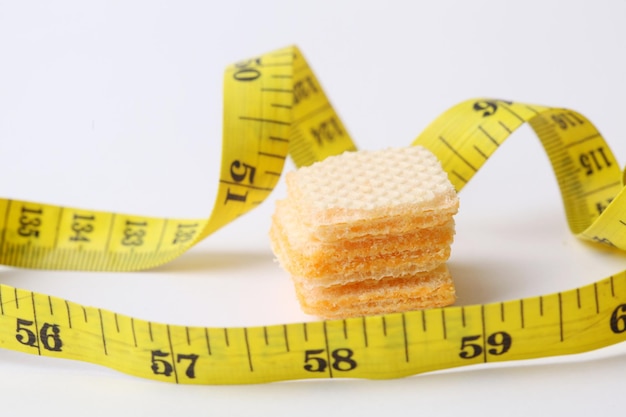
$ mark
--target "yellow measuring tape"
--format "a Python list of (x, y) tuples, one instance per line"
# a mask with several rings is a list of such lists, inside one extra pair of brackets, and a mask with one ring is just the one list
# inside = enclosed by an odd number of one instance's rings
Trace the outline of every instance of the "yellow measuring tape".
[[(294, 379), (341, 377), (358, 378), (391, 378), (478, 363), (524, 359), (583, 352), (621, 342), (626, 338), (626, 271), (592, 284), (555, 294), (490, 304), (447, 308), (340, 320), (254, 327), (220, 328), (189, 327), (155, 323), (0, 284), (0, 347), (38, 355), (79, 360), (105, 366), (136, 376), (169, 382), (199, 384), (242, 384)], [(299, 167), (356, 147), (297, 47), (290, 47), (234, 64), (225, 70), (223, 148), (219, 190), (209, 219), (168, 219), (126, 215), (4, 199), (0, 200), (0, 262), (6, 265), (34, 268), (104, 271), (128, 271), (149, 268), (176, 258), (202, 239), (262, 202), (278, 182), (288, 153)], [(488, 99), (461, 102), (436, 119), (414, 142), (430, 149), (440, 158), (458, 192), (514, 130), (528, 121), (543, 144), (558, 179), (570, 228), (579, 237), (626, 250), (626, 200), (620, 167), (599, 132), (583, 115), (571, 110)]]

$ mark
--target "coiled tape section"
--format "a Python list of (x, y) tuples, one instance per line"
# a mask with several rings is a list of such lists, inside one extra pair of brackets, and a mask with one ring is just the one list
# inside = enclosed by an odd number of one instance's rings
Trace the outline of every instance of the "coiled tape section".
[[(626, 271), (589, 285), (549, 295), (504, 302), (329, 321), (253, 327), (224, 328), (177, 326), (147, 321), (0, 284), (0, 347), (28, 353), (84, 361), (105, 366), (136, 376), (168, 382), (199, 384), (236, 384), (312, 378), (394, 378), (428, 371), (486, 362), (524, 359), (581, 352), (621, 342), (626, 336)], [(347, 131), (298, 48), (289, 47), (228, 66), (224, 80), (224, 118), (222, 160), (217, 197), (209, 219), (164, 219), (55, 206), (0, 198), (0, 263), (29, 268), (105, 271), (128, 271), (149, 268), (174, 259), (216, 230), (260, 204), (273, 189), (282, 172), (285, 158), (290, 155), (298, 166), (307, 165), (331, 155), (356, 149)], [(621, 170), (609, 148), (593, 124), (576, 111), (490, 99), (474, 99), (455, 105), (437, 119), (413, 142), (431, 149), (440, 159), (458, 192), (515, 129), (528, 121), (540, 139), (550, 159), (559, 184), (570, 228), (579, 237), (625, 250), (626, 204)]]

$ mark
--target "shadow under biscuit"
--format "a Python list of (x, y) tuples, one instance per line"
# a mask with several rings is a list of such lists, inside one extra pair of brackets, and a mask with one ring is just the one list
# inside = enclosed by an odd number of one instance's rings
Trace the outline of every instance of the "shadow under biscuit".
[(204, 250), (192, 250), (165, 264), (145, 271), (148, 272), (195, 272), (213, 270), (220, 270), (229, 271), (253, 268), (262, 265), (273, 265), (274, 256), (269, 249), (266, 251), (226, 251)]
[(528, 294), (527, 282), (522, 279), (512, 276), (509, 272), (503, 273), (504, 265), (495, 265), (492, 263), (471, 263), (460, 261), (449, 261), (448, 264), (455, 286), (457, 299), (454, 305), (459, 306), (464, 306), (504, 301), (520, 298), (520, 294)]

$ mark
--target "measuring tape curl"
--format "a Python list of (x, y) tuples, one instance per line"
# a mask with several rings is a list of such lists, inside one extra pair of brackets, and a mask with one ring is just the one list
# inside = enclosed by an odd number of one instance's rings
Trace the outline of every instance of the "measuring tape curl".
[[(162, 381), (195, 384), (242, 384), (294, 379), (345, 377), (382, 379), (485, 362), (525, 359), (582, 352), (622, 342), (626, 337), (626, 270), (593, 284), (554, 294), (490, 304), (435, 309), (340, 320), (266, 326), (227, 328), (190, 327), (151, 322), (0, 284), (0, 347), (32, 354), (91, 362), (140, 377)], [(177, 257), (208, 235), (261, 203), (276, 185), (288, 153), (299, 167), (356, 148), (298, 48), (289, 47), (228, 66), (224, 79), (224, 117), (222, 163), (216, 202), (208, 219), (166, 219), (118, 214), (0, 198), (0, 263), (18, 267), (104, 271), (129, 271), (154, 267)], [(581, 238), (625, 250), (626, 200), (622, 174), (610, 149), (592, 123), (576, 111), (490, 99), (478, 99), (462, 102), (442, 114), (414, 142), (435, 152), (458, 192), (515, 129), (528, 122), (543, 144), (556, 173), (571, 231)]]

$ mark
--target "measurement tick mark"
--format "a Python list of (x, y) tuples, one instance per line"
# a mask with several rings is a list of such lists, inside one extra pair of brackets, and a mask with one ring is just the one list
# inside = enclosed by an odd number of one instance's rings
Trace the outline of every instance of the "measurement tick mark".
[[(167, 335), (169, 344), (170, 352), (173, 358), (175, 357), (173, 347), (170, 329), (169, 325), (166, 326), (167, 331)], [(172, 361), (172, 366), (174, 373), (175, 379), (175, 381), (178, 385), (179, 381), (177, 370), (176, 361)]]
[(107, 239), (105, 247), (105, 251), (108, 252), (109, 252), (109, 248), (113, 231), (113, 227), (115, 223), (116, 214), (114, 212), (111, 217), (109, 229), (107, 236)]
[(539, 112), (530, 106), (526, 105), (525, 107), (529, 110), (535, 114), (539, 114)]
[(581, 139), (564, 145), (563, 148), (567, 149), (569, 148), (583, 143), (601, 136), (599, 133), (598, 133), (591, 135)]
[(562, 297), (562, 296), (560, 292), (558, 294), (559, 314), (560, 337), (560, 341), (563, 342), (564, 340), (563, 318)]
[(258, 155), (274, 158), (284, 160), (286, 159), (286, 156), (284, 155), (272, 153), (264, 152), (258, 152)]
[(455, 170), (452, 170), (452, 174), (456, 176), (458, 178), (464, 183), (466, 183), (469, 181), (466, 179), (460, 174)]
[(239, 118), (240, 120), (257, 121), (255, 122), (269, 123), (282, 125), (289, 126), (291, 125), (291, 122), (273, 119), (262, 118), (245, 116), (240, 116)]
[(220, 183), (237, 186), (260, 191), (270, 191), (274, 190), (272, 188), (264, 187), (258, 187), (253, 185), (240, 183), (241, 182), (228, 181), (224, 180), (220, 180)]
[[(36, 305), (35, 300), (35, 296), (34, 292), (31, 292), (31, 299), (33, 310), (33, 315), (35, 328), (38, 329), (39, 327), (37, 318)], [(38, 354), (41, 355), (41, 348), (40, 343), (37, 343), (37, 346)]]
[(505, 124), (501, 121), (498, 121), (498, 122), (509, 134), (512, 133), (512, 130)]
[(466, 323), (465, 312), (464, 307), (461, 307), (461, 313), (462, 323), (462, 327), (466, 327)]
[(500, 143), (495, 140), (482, 126), (479, 126), (478, 129), (493, 143), (498, 147), (500, 146)]
[(527, 121), (509, 107), (509, 105), (502, 105), (501, 107), (505, 110), (507, 111), (514, 116), (519, 120), (522, 122), (526, 122)]
[[(323, 331), (325, 343), (326, 359), (328, 364), (330, 364), (331, 360), (329, 346), (327, 328), (327, 322), (323, 320)], [(328, 366), (329, 378), (333, 378), (332, 366)]]
[(362, 317), (362, 324), (364, 339), (364, 343), (365, 347), (368, 347), (368, 339), (367, 332), (366, 321), (365, 317)]
[(290, 352), (290, 348), (289, 344), (288, 333), (287, 325), (283, 325), (283, 332), (285, 343), (285, 347), (287, 352)]
[(587, 197), (594, 194), (598, 193), (610, 188), (621, 186), (621, 182), (620, 181), (616, 181), (616, 182), (611, 183), (598, 188), (587, 192), (583, 194), (582, 195), (582, 196)]
[(103, 320), (102, 313), (101, 309), (98, 309), (99, 316), (100, 322), (100, 327), (102, 338), (102, 342), (105, 355), (107, 355), (108, 356), (106, 340), (105, 336), (104, 325)]
[(291, 89), (272, 88), (271, 88), (261, 88), (261, 91), (264, 92), (270, 92), (287, 93), (293, 93), (293, 90)]
[(444, 340), (447, 339), (447, 330), (445, 313), (445, 309), (441, 309), (441, 315), (443, 332), (443, 336)]
[(406, 314), (402, 313), (402, 321), (403, 335), (404, 341), (405, 359), (407, 363), (410, 361), (409, 355), (408, 344), (408, 339), (406, 327), (406, 322), (405, 315)]
[(439, 140), (448, 148), (460, 159), (471, 169), (475, 172), (478, 170), (466, 159), (448, 142), (447, 143), (446, 139), (441, 136), (439, 136)]
[(283, 62), (285, 63), (279, 62), (281, 63), (267, 63), (263, 64), (263, 67), (271, 67), (288, 66), (292, 66), (293, 64), (293, 62)]
[(136, 347), (138, 346), (137, 341), (135, 329), (134, 323), (134, 319), (132, 317), (131, 320), (131, 331), (133, 336), (134, 346)]
[(207, 346), (207, 350), (209, 355), (212, 355), (210, 342), (208, 328), (205, 328), (205, 341)]
[(56, 248), (58, 247), (58, 238), (61, 221), (64, 209), (64, 207), (60, 207), (59, 214), (58, 216), (56, 225), (55, 230), (54, 240), (53, 247)]
[(611, 293), (612, 297), (615, 297), (614, 281), (614, 277), (612, 276), (610, 276), (610, 283)]
[(167, 227), (168, 222), (168, 218), (164, 220), (162, 228), (155, 252), (159, 253), (161, 245), (164, 238), (165, 231)]
[(284, 143), (288, 143), (290, 140), (286, 138), (284, 138), (273, 136), (269, 136), (269, 139), (273, 141), (284, 142)]
[(483, 350), (483, 360), (486, 364), (487, 360), (487, 350), (485, 345), (486, 331), (485, 312), (484, 305), (481, 305), (481, 320), (482, 330)]
[(66, 311), (67, 309), (68, 322), (68, 326), (71, 330), (72, 327), (72, 324), (70, 308), (69, 302), (66, 300), (65, 299)]
[(7, 202), (7, 206), (4, 217), (4, 221), (1, 235), (0, 236), (0, 250), (4, 253), (6, 253), (5, 246), (5, 241), (8, 222), (9, 215), (11, 207), (12, 202), (13, 201), (9, 199)]
[(292, 109), (292, 106), (290, 105), (276, 103), (272, 103), (271, 106), (277, 108)]
[(486, 160), (488, 159), (488, 157), (478, 146), (474, 145), (474, 149)]
[(247, 328), (244, 327), (244, 336), (247, 353), (249, 368), (250, 372), (253, 372), (254, 370), (252, 362), (252, 357), (250, 349), (250, 344), (249, 344)]

